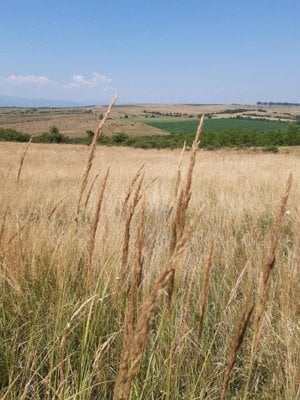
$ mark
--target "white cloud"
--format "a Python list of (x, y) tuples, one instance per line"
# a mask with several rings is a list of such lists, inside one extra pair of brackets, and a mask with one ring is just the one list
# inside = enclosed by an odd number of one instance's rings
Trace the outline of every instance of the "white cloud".
[(18, 85), (31, 84), (43, 86), (55, 83), (55, 82), (45, 76), (41, 76), (29, 75), (28, 76), (22, 75), (10, 75), (9, 77), (5, 78), (5, 81), (11, 83)]
[(100, 97), (101, 101), (109, 98), (111, 93), (117, 92), (112, 85), (112, 80), (108, 77), (98, 72), (95, 72), (91, 74), (83, 75), (79, 74), (73, 75), (72, 79), (60, 80), (52, 80), (45, 75), (23, 74), (11, 74), (6, 77), (0, 77), (0, 90), (1, 94), (11, 96), (42, 99), (67, 99), (72, 98), (73, 101), (94, 103), (95, 99)]
[(86, 79), (84, 76), (80, 75), (73, 75), (72, 80), (71, 82), (65, 85), (65, 88), (71, 88), (90, 87), (94, 87), (101, 84), (107, 84), (111, 83), (111, 79), (104, 75), (97, 72), (93, 72), (95, 73), (92, 73), (92, 77), (90, 79)]

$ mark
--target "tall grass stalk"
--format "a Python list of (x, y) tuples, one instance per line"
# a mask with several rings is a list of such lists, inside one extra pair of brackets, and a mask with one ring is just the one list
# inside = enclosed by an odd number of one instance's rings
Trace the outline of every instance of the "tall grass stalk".
[(114, 96), (103, 118), (100, 122), (96, 130), (95, 131), (92, 141), (90, 145), (90, 150), (85, 169), (82, 177), (78, 198), (76, 212), (76, 221), (78, 218), (79, 214), (81, 205), (82, 197), (86, 188), (88, 181), (89, 174), (92, 166), (93, 160), (95, 156), (96, 147), (99, 136), (100, 136), (103, 129), (105, 123), (111, 112), (111, 110), (117, 99), (117, 96)]
[(138, 370), (139, 365), (142, 358), (143, 351), (148, 334), (149, 333), (150, 323), (154, 313), (155, 308), (159, 299), (162, 294), (168, 287), (170, 279), (181, 257), (187, 242), (197, 225), (204, 208), (203, 206), (199, 213), (191, 225), (187, 228), (178, 242), (171, 257), (162, 269), (162, 271), (156, 280), (150, 293), (143, 301), (140, 314), (138, 318), (134, 332), (133, 338), (126, 353), (126, 363), (121, 359), (121, 368), (118, 375), (114, 392), (114, 400), (125, 400), (129, 399), (132, 382)]
[(32, 141), (32, 137), (28, 142), (20, 159), (19, 168), (18, 167), (17, 178), (17, 182), (18, 184), (21, 176), (21, 175), (23, 164), (30, 145)]

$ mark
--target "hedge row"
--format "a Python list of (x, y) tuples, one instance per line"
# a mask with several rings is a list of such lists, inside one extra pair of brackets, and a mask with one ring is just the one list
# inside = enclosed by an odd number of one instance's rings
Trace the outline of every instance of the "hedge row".
[[(211, 149), (225, 147), (260, 147), (289, 146), (300, 145), (300, 125), (293, 124), (288, 126), (288, 128), (283, 130), (266, 131), (241, 129), (232, 128), (223, 132), (204, 132), (201, 139), (201, 147)], [(149, 136), (129, 136), (123, 133), (119, 133), (111, 136), (102, 136), (99, 140), (100, 144), (111, 146), (113, 145), (122, 146), (127, 146), (141, 148), (175, 148), (182, 147), (185, 141), (187, 146), (191, 146), (194, 137), (194, 133), (179, 133), (162, 136), (157, 135)], [(71, 137), (63, 135), (56, 128), (56, 130), (37, 136), (32, 137), (32, 141), (36, 143), (57, 143), (84, 144), (88, 145), (91, 141), (91, 134), (84, 137)], [(29, 141), (31, 137), (29, 134), (23, 133), (10, 129), (4, 129), (0, 128), (0, 141), (6, 141), (25, 142)]]

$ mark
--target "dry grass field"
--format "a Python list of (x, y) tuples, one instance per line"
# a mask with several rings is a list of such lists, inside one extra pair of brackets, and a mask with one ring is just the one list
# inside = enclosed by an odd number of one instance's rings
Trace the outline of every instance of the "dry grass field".
[[(139, 104), (141, 105), (116, 106), (113, 110), (110, 117), (105, 126), (103, 131), (105, 135), (109, 135), (122, 132), (132, 136), (163, 135), (167, 133), (144, 123), (150, 120), (145, 118), (145, 111), (160, 113), (159, 120), (174, 120), (174, 118), (166, 115), (172, 113), (180, 113), (184, 115), (180, 118), (186, 119), (188, 115), (193, 115), (196, 117), (200, 114), (208, 114), (213, 113), (215, 118), (228, 118), (233, 116), (241, 116), (254, 118), (266, 118), (270, 120), (276, 120), (283, 118), (287, 121), (292, 121), (292, 118), (300, 113), (300, 107), (285, 106), (259, 107), (251, 105), (186, 105), (176, 104), (172, 105), (164, 104)], [(0, 108), (0, 127), (13, 129), (34, 135), (39, 135), (48, 131), (51, 126), (57, 126), (62, 134), (69, 136), (84, 136), (87, 130), (93, 130), (98, 121), (99, 115), (105, 113), (105, 107), (92, 106), (90, 107), (66, 108)], [(227, 114), (223, 112), (226, 110), (233, 110), (236, 109), (253, 110), (232, 114)], [(260, 112), (261, 108), (267, 112)]]
[[(49, 399), (128, 399), (171, 400), (256, 399), (288, 400), (300, 398), (300, 207), (300, 158), (293, 154), (266, 154), (229, 151), (207, 152), (185, 152), (178, 175), (179, 151), (97, 147), (85, 190), (78, 210), (78, 198), (90, 150), (87, 146), (31, 144), (20, 166), (26, 144), (0, 143), (0, 308), (0, 396), (2, 400)], [(289, 198), (284, 197), (290, 172), (293, 176)]]
[[(48, 131), (51, 126), (57, 126), (62, 134), (73, 137), (80, 136), (85, 136), (86, 130), (94, 130), (100, 115), (105, 113), (105, 107), (86, 107), (82, 108), (78, 108), (38, 109), (6, 108), (0, 109), (0, 127), (13, 129), (34, 135), (38, 135)], [(104, 128), (103, 133), (106, 135), (123, 132), (133, 136), (137, 135), (141, 136), (150, 135), (166, 135), (164, 131), (144, 124), (140, 121), (141, 117), (141, 112), (140, 107), (116, 107), (113, 111)], [(131, 118), (125, 118), (126, 115)]]

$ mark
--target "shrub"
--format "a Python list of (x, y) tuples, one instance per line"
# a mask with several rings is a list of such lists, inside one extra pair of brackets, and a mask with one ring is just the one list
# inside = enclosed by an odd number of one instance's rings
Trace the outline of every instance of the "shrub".
[(115, 143), (120, 144), (126, 142), (129, 137), (127, 134), (120, 132), (122, 133), (117, 133), (112, 136), (112, 141)]
[(28, 142), (30, 139), (30, 135), (28, 134), (22, 133), (12, 129), (4, 129), (0, 128), (0, 141), (4, 141), (23, 142)]
[(46, 143), (68, 143), (68, 137), (60, 133), (58, 128), (56, 126), (52, 126), (51, 128), (50, 126), (49, 132), (41, 134), (41, 135), (35, 137), (33, 141), (35, 142)]

